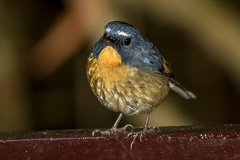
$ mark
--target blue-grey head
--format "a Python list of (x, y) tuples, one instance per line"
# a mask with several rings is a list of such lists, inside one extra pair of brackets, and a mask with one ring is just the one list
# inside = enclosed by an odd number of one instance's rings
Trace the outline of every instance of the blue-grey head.
[(93, 52), (95, 58), (98, 58), (101, 52), (107, 47), (111, 47), (115, 49), (120, 56), (122, 61), (122, 63), (124, 63), (132, 67), (142, 67), (142, 68), (146, 67), (153, 70), (160, 71), (162, 70), (163, 66), (162, 67), (163, 61), (162, 57), (161, 55), (154, 45), (148, 40), (142, 36), (138, 29), (133, 26), (132, 25), (125, 22), (117, 21), (112, 21), (114, 22), (110, 22), (105, 26), (105, 30), (104, 34), (95, 45), (95, 47), (92, 52)]

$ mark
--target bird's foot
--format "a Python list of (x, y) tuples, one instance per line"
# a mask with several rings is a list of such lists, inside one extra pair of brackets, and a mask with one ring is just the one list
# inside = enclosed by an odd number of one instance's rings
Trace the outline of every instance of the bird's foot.
[(98, 129), (97, 129), (92, 132), (92, 136), (108, 136), (123, 132), (128, 131), (132, 131), (134, 127), (132, 125), (128, 124), (123, 127), (119, 128), (115, 127), (115, 126), (110, 129), (103, 131), (102, 131)]
[(133, 139), (130, 145), (130, 148), (132, 151), (133, 145), (135, 142), (138, 136), (139, 136), (140, 142), (142, 142), (142, 138), (143, 134), (146, 134), (148, 130), (146, 129), (148, 128), (144, 128), (142, 131), (134, 132), (129, 133), (127, 136), (128, 137), (132, 135), (133, 135)]
[(92, 132), (92, 136), (96, 136), (109, 135), (111, 134), (112, 129), (107, 130), (103, 131), (99, 130), (101, 129), (97, 129)]
[(117, 132), (122, 132), (129, 131), (127, 132), (133, 131), (134, 127), (130, 124), (128, 124), (123, 127), (117, 129)]

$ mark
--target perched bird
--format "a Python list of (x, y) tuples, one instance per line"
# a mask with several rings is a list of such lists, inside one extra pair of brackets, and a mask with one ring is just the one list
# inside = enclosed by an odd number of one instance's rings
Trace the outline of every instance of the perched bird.
[(144, 128), (143, 133), (147, 131), (148, 123), (150, 112), (162, 102), (166, 97), (171, 89), (187, 99), (196, 98), (196, 96), (190, 91), (185, 88), (179, 83), (173, 79), (173, 73), (168, 62), (163, 57), (154, 45), (140, 34), (139, 30), (133, 26), (125, 22), (117, 21), (109, 22), (105, 27), (105, 31), (103, 35), (96, 43), (88, 59), (87, 68), (86, 72), (89, 83), (95, 95), (101, 103), (102, 105), (111, 110), (117, 112), (121, 112), (117, 120), (111, 129), (101, 133), (113, 133), (118, 131), (118, 124), (123, 115), (131, 116), (142, 113), (147, 113), (147, 116)]

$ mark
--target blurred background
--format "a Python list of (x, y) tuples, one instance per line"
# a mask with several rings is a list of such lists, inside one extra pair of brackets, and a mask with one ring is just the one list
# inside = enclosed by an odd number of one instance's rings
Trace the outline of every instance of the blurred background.
[[(240, 14), (240, 2), (233, 0), (187, 0), (183, 1), (173, 0), (123, 0), (119, 1), (107, 0), (34, 0), (1, 0), (0, 5), (0, 131), (39, 130), (51, 129), (100, 128), (111, 128), (119, 113), (110, 111), (101, 105), (93, 94), (87, 82), (85, 71), (87, 58), (95, 43), (102, 35), (104, 31), (104, 25), (110, 21), (117, 20), (129, 22), (138, 28), (142, 34), (155, 44), (161, 53), (171, 64), (175, 74), (175, 79), (197, 95), (197, 100), (185, 100), (172, 91), (168, 97), (158, 108), (153, 111), (150, 117), (150, 126), (166, 126), (212, 124), (240, 123)], [(120, 126), (130, 123), (137, 127), (144, 126), (145, 114), (136, 116), (124, 117)]]

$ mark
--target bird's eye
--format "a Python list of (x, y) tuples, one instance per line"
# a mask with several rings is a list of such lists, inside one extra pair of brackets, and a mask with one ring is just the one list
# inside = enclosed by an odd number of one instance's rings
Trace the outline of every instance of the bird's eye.
[(127, 38), (124, 40), (124, 44), (128, 46), (128, 44), (129, 46), (131, 42), (131, 38)]

